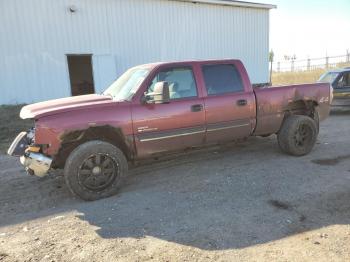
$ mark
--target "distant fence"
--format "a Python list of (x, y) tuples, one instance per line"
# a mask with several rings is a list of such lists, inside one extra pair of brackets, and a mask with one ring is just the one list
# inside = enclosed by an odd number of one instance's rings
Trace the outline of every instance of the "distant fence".
[(279, 62), (281, 61), (274, 62), (271, 69), (275, 72), (283, 72), (304, 71), (308, 71), (322, 69), (329, 69), (333, 68), (350, 66), (350, 54), (348, 51), (347, 54), (338, 56), (330, 56), (319, 58), (310, 58), (302, 60), (297, 60), (291, 59), (287, 61)]

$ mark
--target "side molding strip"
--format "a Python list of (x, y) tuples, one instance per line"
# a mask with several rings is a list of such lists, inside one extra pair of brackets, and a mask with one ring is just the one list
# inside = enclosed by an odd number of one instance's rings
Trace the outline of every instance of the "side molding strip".
[(204, 133), (206, 131), (198, 131), (196, 132), (186, 133), (175, 135), (164, 136), (160, 137), (148, 138), (144, 139), (140, 139), (141, 142), (145, 142), (150, 141), (159, 140), (163, 139), (172, 138), (178, 137), (191, 135), (200, 133)]
[(159, 140), (171, 138), (186, 136), (203, 133), (205, 133), (206, 130), (204, 126), (200, 127), (194, 128), (186, 128), (168, 131), (158, 132), (154, 132), (138, 134), (137, 137), (138, 137), (140, 142), (145, 142)]
[(208, 125), (208, 127), (203, 126), (191, 128), (182, 128), (174, 130), (167, 131), (153, 132), (149, 132), (139, 133), (137, 136), (140, 142), (145, 142), (173, 138), (192, 135), (199, 134), (207, 132), (220, 131), (220, 130), (231, 129), (242, 127), (251, 125), (248, 123), (244, 123), (240, 124), (236, 122), (234, 125), (232, 121), (227, 123), (223, 123)]
[(236, 128), (241, 127), (248, 126), (251, 124), (247, 123), (246, 124), (242, 124), (238, 125), (229, 126), (214, 128), (207, 129), (208, 132), (223, 130), (228, 129)]

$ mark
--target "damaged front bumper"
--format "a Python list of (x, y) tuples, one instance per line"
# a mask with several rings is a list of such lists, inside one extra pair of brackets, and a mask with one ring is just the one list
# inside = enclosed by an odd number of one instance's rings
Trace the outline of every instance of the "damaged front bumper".
[(39, 153), (27, 152), (26, 154), (20, 157), (20, 161), (22, 164), (26, 169), (29, 174), (38, 176), (39, 177), (43, 177), (47, 175), (49, 170), (50, 170), (52, 162), (52, 159), (44, 155)]
[(9, 148), (7, 153), (12, 156), (20, 157), (20, 161), (26, 170), (29, 174), (34, 175), (41, 177), (47, 175), (51, 167), (52, 162), (52, 158), (49, 157), (39, 152), (38, 147), (32, 146), (34, 135), (34, 131), (33, 129), (28, 132), (21, 132), (15, 139)]

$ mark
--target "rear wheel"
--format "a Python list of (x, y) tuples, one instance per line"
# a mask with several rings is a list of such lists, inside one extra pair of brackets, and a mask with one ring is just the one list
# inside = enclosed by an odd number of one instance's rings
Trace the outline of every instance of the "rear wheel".
[(315, 144), (318, 134), (318, 130), (315, 121), (311, 118), (307, 116), (299, 115), (291, 115), (284, 121), (280, 131), (278, 134), (278, 143), (282, 151), (291, 155), (298, 156), (306, 155), (311, 151)]
[(90, 201), (111, 196), (116, 194), (119, 188), (122, 178), (127, 173), (127, 161), (122, 151), (113, 145), (102, 141), (90, 141), (79, 146), (71, 153), (66, 162), (64, 172), (65, 181), (71, 192), (84, 200)]

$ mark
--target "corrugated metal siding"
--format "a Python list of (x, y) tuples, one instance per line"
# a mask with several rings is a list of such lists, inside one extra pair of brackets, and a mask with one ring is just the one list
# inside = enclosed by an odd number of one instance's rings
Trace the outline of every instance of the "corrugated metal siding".
[[(268, 53), (269, 15), (268, 10), (182, 2), (163, 0), (14, 0), (0, 1), (0, 104), (31, 102), (67, 96), (71, 95), (66, 54), (92, 54), (96, 56), (114, 56), (116, 76), (129, 67), (139, 64), (160, 61), (191, 59), (238, 58), (244, 62), (250, 74), (252, 82), (268, 82)], [(74, 4), (77, 8), (77, 13), (70, 13), (68, 7)], [(104, 66), (97, 62), (93, 67)], [(96, 68), (97, 72), (103, 71)]]

